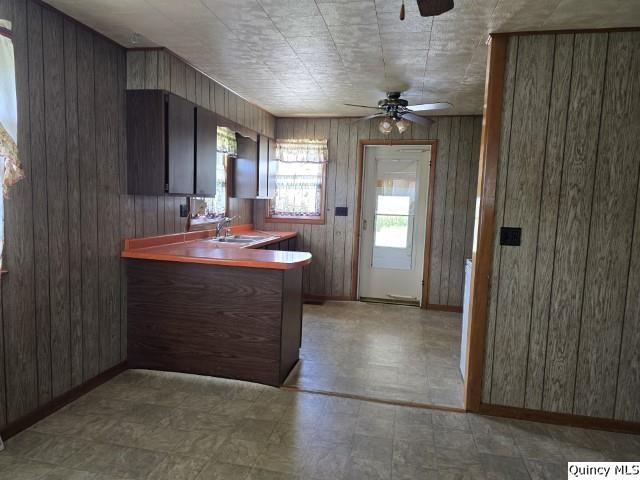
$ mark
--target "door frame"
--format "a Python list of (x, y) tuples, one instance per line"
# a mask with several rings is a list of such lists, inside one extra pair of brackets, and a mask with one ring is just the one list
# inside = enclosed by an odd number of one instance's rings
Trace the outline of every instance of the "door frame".
[(432, 217), (435, 177), (435, 169), (437, 154), (437, 140), (410, 140), (379, 139), (375, 140), (359, 140), (357, 152), (356, 187), (354, 225), (356, 226), (353, 238), (352, 277), (351, 300), (358, 300), (358, 284), (361, 226), (364, 155), (366, 146), (400, 146), (415, 145), (430, 146), (431, 152), (429, 173), (426, 221), (426, 232), (424, 252), (422, 296), (421, 308), (426, 309), (428, 297), (429, 272), (432, 230)]

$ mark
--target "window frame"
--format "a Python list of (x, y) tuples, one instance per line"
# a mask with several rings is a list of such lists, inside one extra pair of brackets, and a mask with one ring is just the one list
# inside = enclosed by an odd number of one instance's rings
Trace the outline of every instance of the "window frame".
[(328, 163), (323, 163), (321, 176), (322, 180), (320, 199), (320, 215), (316, 216), (309, 216), (303, 217), (291, 215), (283, 215), (271, 216), (271, 203), (273, 199), (266, 200), (266, 209), (264, 219), (265, 223), (307, 224), (324, 225), (326, 222), (326, 193), (327, 171)]

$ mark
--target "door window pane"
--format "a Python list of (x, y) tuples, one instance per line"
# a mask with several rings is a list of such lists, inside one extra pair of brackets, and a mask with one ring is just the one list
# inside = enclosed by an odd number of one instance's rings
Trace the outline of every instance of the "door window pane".
[(407, 248), (408, 244), (409, 218), (407, 215), (392, 215), (376, 214), (376, 225), (374, 247)]
[(411, 196), (400, 196), (378, 195), (377, 198), (377, 214), (398, 215), (407, 215), (410, 213), (411, 201)]
[(413, 261), (413, 247), (414, 213), (417, 190), (417, 179), (418, 163), (413, 160), (401, 160), (377, 159), (375, 208), (374, 217), (374, 233), (372, 259), (372, 266), (376, 268), (411, 270)]

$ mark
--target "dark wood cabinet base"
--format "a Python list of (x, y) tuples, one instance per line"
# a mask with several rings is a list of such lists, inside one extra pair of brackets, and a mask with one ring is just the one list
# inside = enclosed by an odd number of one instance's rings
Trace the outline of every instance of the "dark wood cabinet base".
[(132, 259), (127, 262), (128, 276), (128, 367), (181, 372), (232, 378), (276, 386), (280, 386), (298, 360), (301, 335), (302, 305), (302, 269), (274, 270)]

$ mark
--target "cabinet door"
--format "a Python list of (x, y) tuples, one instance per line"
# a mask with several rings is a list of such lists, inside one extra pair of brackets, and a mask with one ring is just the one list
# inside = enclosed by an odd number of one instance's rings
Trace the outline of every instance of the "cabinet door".
[(168, 193), (173, 194), (192, 195), (194, 191), (195, 161), (195, 105), (188, 101), (174, 95), (169, 95), (167, 118), (167, 131), (168, 153), (167, 161), (168, 183)]
[(276, 143), (274, 139), (268, 138), (268, 173), (267, 177), (268, 187), (268, 198), (275, 198), (275, 175), (277, 171), (277, 161), (275, 155)]
[(270, 192), (268, 187), (269, 171), (269, 139), (261, 134), (258, 138), (258, 196), (264, 198), (269, 197)]
[(216, 191), (216, 173), (217, 151), (217, 134), (216, 115), (212, 112), (203, 108), (197, 107), (196, 124), (196, 188), (195, 193), (198, 195), (215, 195)]
[(158, 90), (129, 90), (126, 95), (127, 109), (127, 159), (128, 193), (146, 195), (164, 195), (166, 188), (165, 155), (165, 93)]
[(237, 158), (235, 159), (234, 180), (234, 196), (237, 198), (245, 198), (247, 199), (256, 198), (258, 191), (258, 172), (257, 143), (249, 138), (237, 134)]

